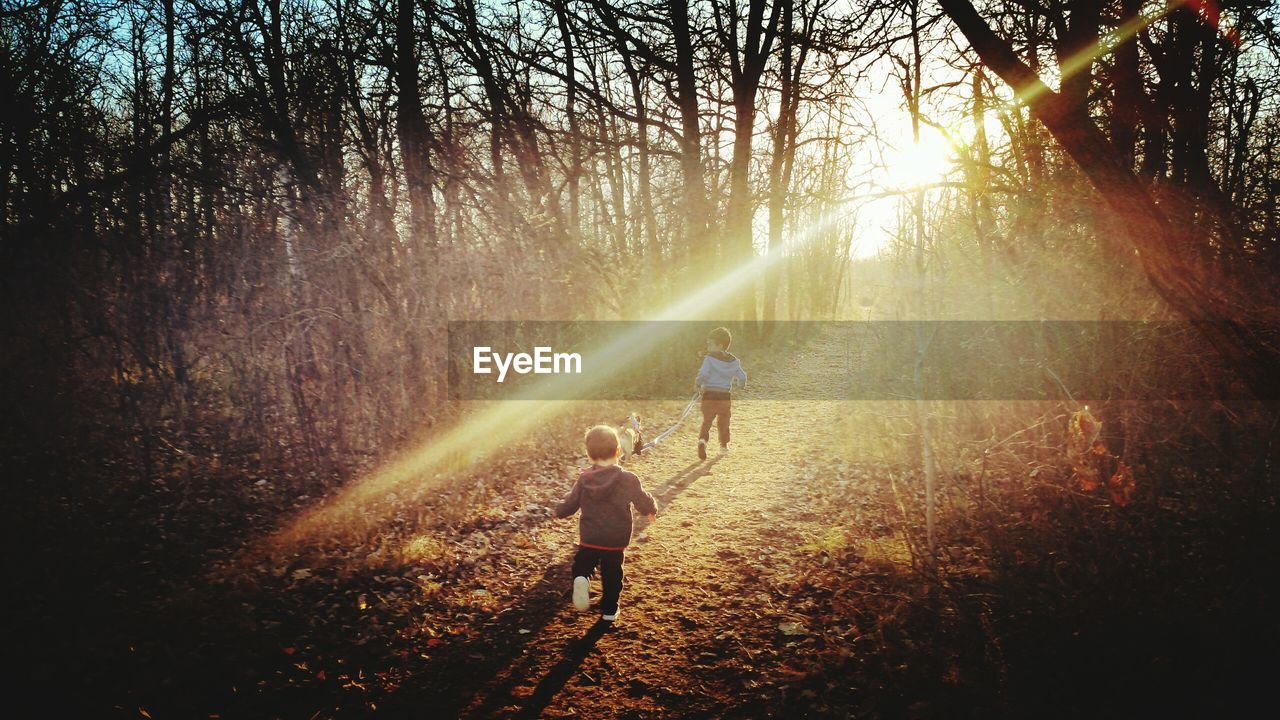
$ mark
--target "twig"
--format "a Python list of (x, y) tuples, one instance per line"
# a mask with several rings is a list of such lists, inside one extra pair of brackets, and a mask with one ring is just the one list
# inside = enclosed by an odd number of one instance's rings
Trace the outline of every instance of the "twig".
[(1054, 379), (1059, 385), (1072, 403), (1077, 404), (1071, 392), (1067, 388), (1063, 382), (1056, 373), (1054, 373), (1052, 369), (1047, 366), (1041, 365), (1040, 367)]

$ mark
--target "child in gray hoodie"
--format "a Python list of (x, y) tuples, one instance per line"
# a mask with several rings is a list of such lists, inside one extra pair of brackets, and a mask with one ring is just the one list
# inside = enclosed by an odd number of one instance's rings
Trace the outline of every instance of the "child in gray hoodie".
[(727, 453), (730, 439), (731, 393), (735, 387), (745, 387), (747, 376), (738, 358), (727, 351), (733, 340), (730, 331), (723, 327), (718, 327), (710, 333), (706, 341), (707, 351), (696, 377), (695, 386), (702, 396), (701, 408), (703, 417), (698, 444), (698, 457), (705, 460), (707, 456), (706, 450), (712, 421), (716, 420), (721, 453)]
[(582, 612), (589, 607), (589, 579), (598, 564), (602, 580), (601, 619), (610, 622), (616, 621), (619, 610), (619, 599), (623, 586), (623, 571), (624, 553), (633, 532), (631, 505), (652, 520), (656, 515), (656, 501), (642, 486), (637, 476), (617, 465), (622, 452), (616, 429), (601, 424), (586, 432), (585, 443), (592, 466), (581, 471), (571, 491), (554, 510), (556, 518), (566, 518), (580, 510), (579, 532), (580, 542), (572, 567), (574, 606)]

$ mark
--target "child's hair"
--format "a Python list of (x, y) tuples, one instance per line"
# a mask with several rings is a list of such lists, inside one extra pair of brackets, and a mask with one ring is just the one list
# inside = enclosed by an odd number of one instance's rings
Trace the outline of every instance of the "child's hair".
[(606, 460), (615, 457), (620, 447), (620, 442), (616, 430), (612, 427), (605, 425), (598, 425), (588, 430), (584, 439), (588, 455), (591, 460)]
[(731, 344), (732, 340), (732, 336), (729, 330), (724, 327), (718, 327), (709, 333), (708, 338), (717, 343), (727, 350)]

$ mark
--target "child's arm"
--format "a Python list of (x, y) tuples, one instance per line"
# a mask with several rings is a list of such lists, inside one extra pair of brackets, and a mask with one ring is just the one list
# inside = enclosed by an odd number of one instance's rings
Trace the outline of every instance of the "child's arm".
[(575, 481), (573, 488), (565, 498), (557, 506), (553, 511), (555, 518), (566, 518), (577, 512), (580, 506), (581, 487), (580, 482)]
[(739, 364), (736, 376), (735, 377), (738, 383), (739, 387), (745, 388), (747, 380), (747, 375), (744, 369), (743, 370), (740, 364)]
[(635, 478), (634, 486), (631, 493), (631, 501), (639, 512), (644, 515), (650, 520), (655, 519), (657, 509), (655, 500), (651, 494), (645, 491), (638, 478)]

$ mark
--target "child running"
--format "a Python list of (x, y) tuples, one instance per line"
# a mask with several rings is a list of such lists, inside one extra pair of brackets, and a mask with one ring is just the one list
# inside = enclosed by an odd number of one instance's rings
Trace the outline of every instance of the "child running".
[(624, 575), (623, 571), (624, 553), (633, 532), (631, 505), (652, 520), (657, 516), (655, 499), (645, 491), (636, 475), (623, 469), (618, 463), (622, 451), (616, 429), (603, 425), (590, 428), (585, 437), (585, 444), (592, 466), (581, 471), (571, 491), (553, 512), (557, 518), (566, 518), (581, 509), (579, 528), (580, 544), (572, 565), (573, 588), (573, 604), (581, 612), (589, 608), (589, 579), (599, 565), (603, 591), (600, 604), (601, 619), (610, 622), (617, 621)]
[(707, 350), (695, 381), (696, 390), (702, 395), (701, 406), (703, 421), (700, 431), (697, 450), (699, 459), (707, 459), (707, 445), (712, 420), (716, 421), (721, 454), (728, 453), (730, 440), (731, 394), (735, 387), (745, 387), (747, 376), (741, 365), (740, 360), (728, 351), (733, 336), (726, 327), (719, 327), (711, 331), (706, 341)]

